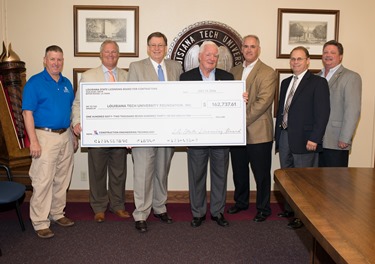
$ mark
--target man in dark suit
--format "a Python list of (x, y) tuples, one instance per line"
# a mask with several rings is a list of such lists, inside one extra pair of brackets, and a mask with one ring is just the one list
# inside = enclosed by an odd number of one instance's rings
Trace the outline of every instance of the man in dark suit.
[(257, 192), (256, 204), (257, 214), (253, 220), (256, 222), (263, 222), (271, 213), (270, 201), (271, 183), (271, 169), (273, 134), (273, 125), (272, 106), (276, 89), (276, 75), (274, 70), (265, 64), (259, 59), (260, 51), (260, 42), (258, 37), (254, 35), (248, 35), (243, 38), (242, 45), (242, 53), (245, 59), (243, 63), (231, 69), (231, 72), (234, 76), (236, 80), (245, 80), (249, 99), (246, 110), (247, 143), (246, 146), (234, 146), (230, 148), (231, 157), (235, 190), (234, 195), (235, 205), (228, 209), (228, 214), (234, 214), (247, 209), (249, 205), (249, 191), (250, 187), (249, 178), (249, 162), (256, 182)]
[(323, 142), (323, 150), (320, 154), (319, 159), (319, 167), (348, 167), (349, 157), (349, 152), (351, 148), (355, 131), (359, 121), (361, 110), (361, 101), (362, 81), (359, 74), (346, 68), (342, 65), (343, 53), (343, 45), (335, 40), (331, 40), (324, 44), (323, 49), (322, 61), (324, 66), (319, 75), (327, 79), (329, 85), (330, 93), (331, 111)]
[[(105, 221), (105, 213), (109, 204), (110, 210), (118, 216), (122, 218), (129, 218), (130, 214), (125, 209), (125, 188), (127, 164), (126, 163), (127, 149), (123, 147), (118, 147), (110, 148), (107, 147), (103, 148), (88, 148), (88, 155), (89, 178), (90, 196), (90, 204), (95, 214), (94, 218), (96, 222), (101, 223)], [(126, 81), (127, 73), (126, 71), (117, 67), (119, 56), (119, 46), (114, 40), (106, 40), (101, 44), (100, 51), (100, 57), (102, 64), (98, 67), (89, 70), (83, 73), (80, 82), (108, 82), (117, 81), (122, 82)], [(72, 110), (72, 125), (74, 133), (78, 136), (81, 131), (80, 100), (80, 92), (77, 91)], [(108, 181), (108, 189), (107, 186), (107, 179)]]
[[(327, 81), (323, 78), (312, 73), (308, 69), (310, 61), (308, 49), (300, 46), (293, 49), (290, 55), (290, 66), (293, 72), (293, 76), (283, 80), (281, 84), (279, 104), (276, 121), (276, 129), (275, 133), (276, 149), (279, 153), (280, 162), (281, 168), (287, 168), (318, 167), (318, 162), (319, 152), (322, 151), (322, 140), (324, 135), (330, 112), (329, 90)], [(280, 217), (287, 217), (295, 215), (289, 206), (286, 202), (284, 212), (279, 214)], [(302, 223), (297, 217), (287, 225), (292, 228), (298, 228), (302, 226)]]
[[(147, 231), (147, 220), (152, 208), (155, 217), (159, 218), (163, 222), (168, 224), (172, 223), (172, 218), (168, 215), (166, 206), (167, 200), (167, 187), (168, 175), (174, 151), (174, 147), (134, 147), (132, 151), (134, 174), (134, 195), (135, 209), (133, 213), (136, 229), (143, 233)], [(182, 65), (176, 61), (164, 59), (167, 49), (167, 39), (165, 35), (159, 32), (154, 32), (148, 36), (147, 41), (149, 58), (131, 63), (129, 67), (128, 81), (134, 82), (137, 81), (178, 81), (179, 77), (182, 72)]]
[[(189, 187), (190, 201), (193, 218), (190, 226), (195, 227), (199, 227), (206, 218), (207, 203), (206, 196), (206, 184), (208, 161), (210, 158), (211, 193), (210, 198), (210, 205), (211, 219), (217, 222), (218, 225), (225, 227), (229, 225), (228, 221), (223, 216), (226, 199), (227, 179), (227, 175), (229, 163), (229, 147), (213, 146), (209, 147), (188, 147), (188, 169)], [(218, 47), (213, 41), (204, 41), (200, 47), (198, 58), (199, 58), (199, 67), (193, 69), (184, 73), (180, 77), (180, 81), (218, 81), (233, 80), (234, 78), (232, 74), (223, 70), (216, 68), (219, 54)]]

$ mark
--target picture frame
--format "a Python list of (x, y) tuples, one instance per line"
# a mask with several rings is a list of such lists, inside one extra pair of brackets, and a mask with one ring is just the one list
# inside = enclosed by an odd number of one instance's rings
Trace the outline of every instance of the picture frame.
[(115, 40), (118, 44), (120, 49), (120, 57), (139, 57), (139, 6), (118, 6), (74, 5), (73, 8), (74, 32), (74, 56), (79, 57), (99, 57), (100, 44), (107, 39)]
[(277, 38), (277, 58), (289, 58), (290, 51), (297, 46), (305, 46), (309, 51), (311, 59), (321, 59), (322, 55), (322, 49), (325, 42), (332, 40), (338, 41), (339, 31), (339, 19), (340, 11), (338, 10), (299, 9), (287, 9), (279, 8), (278, 11)]
[[(73, 86), (75, 94), (76, 92), (77, 91), (79, 86), (79, 82), (81, 78), (81, 74), (86, 71), (92, 68), (73, 68)], [(121, 68), (124, 69), (126, 71), (128, 71), (128, 68)]]
[[(276, 118), (277, 115), (278, 105), (280, 93), (281, 82), (285, 79), (291, 76), (293, 73), (291, 69), (275, 69), (275, 70), (277, 77), (277, 85), (278, 85), (275, 93), (274, 100), (273, 116)], [(310, 69), (308, 70), (315, 74), (319, 73), (322, 70), (320, 69)]]
[(77, 89), (78, 91), (79, 82), (81, 78), (81, 74), (86, 71), (90, 69), (91, 68), (73, 68), (73, 87), (76, 94)]

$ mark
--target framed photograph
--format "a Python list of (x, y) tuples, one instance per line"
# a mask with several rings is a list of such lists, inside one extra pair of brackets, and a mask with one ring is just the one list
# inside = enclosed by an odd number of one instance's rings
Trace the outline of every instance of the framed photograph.
[[(73, 68), (73, 86), (75, 93), (78, 90), (79, 82), (81, 78), (81, 74), (86, 71), (90, 69), (91, 68)], [(128, 68), (122, 68), (126, 71), (128, 71)]]
[(73, 68), (73, 86), (75, 93), (78, 89), (79, 82), (81, 78), (81, 74), (86, 71), (90, 69), (91, 68)]
[[(277, 81), (278, 87), (276, 90), (276, 92), (274, 98), (274, 110), (273, 108), (274, 117), (276, 117), (278, 108), (279, 96), (280, 92), (281, 82), (285, 79), (291, 76), (293, 73), (291, 69), (275, 69), (275, 71), (277, 75)], [(319, 73), (322, 70), (320, 69), (308, 69), (315, 74)]]
[(139, 57), (139, 6), (91, 6), (73, 5), (74, 29), (74, 56), (83, 57), (98, 57), (101, 43), (106, 39), (110, 39), (116, 41), (120, 48), (120, 57)]
[(325, 10), (303, 9), (283, 9), (279, 8), (278, 11), (277, 46), (277, 58), (289, 58), (290, 51), (297, 46), (305, 46), (309, 51), (311, 59), (320, 59), (322, 56), (322, 48), (325, 42), (332, 40), (338, 41), (339, 29), (339, 10)]

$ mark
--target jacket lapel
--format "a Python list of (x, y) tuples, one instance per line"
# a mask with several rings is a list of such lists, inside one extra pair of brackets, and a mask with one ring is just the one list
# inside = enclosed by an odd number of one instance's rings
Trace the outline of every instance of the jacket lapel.
[(297, 89), (292, 99), (291, 105), (292, 107), (293, 103), (298, 97), (306, 86), (307, 80), (310, 78), (311, 72), (308, 70), (305, 74), (300, 82), (297, 87)]
[[(152, 81), (157, 81), (159, 80), (157, 75), (153, 66), (150, 58), (149, 57), (146, 61), (145, 59), (145, 68), (144, 72), (146, 76), (148, 75), (151, 82)], [(147, 77), (145, 78), (148, 79)]]
[(332, 87), (335, 82), (337, 81), (343, 70), (344, 69), (342, 65), (336, 70), (336, 71), (332, 77), (330, 79), (328, 83), (329, 83), (329, 87)]
[(255, 77), (256, 77), (259, 70), (262, 62), (259, 59), (256, 64), (254, 66), (247, 78), (246, 81), (246, 83), (252, 84), (254, 81)]

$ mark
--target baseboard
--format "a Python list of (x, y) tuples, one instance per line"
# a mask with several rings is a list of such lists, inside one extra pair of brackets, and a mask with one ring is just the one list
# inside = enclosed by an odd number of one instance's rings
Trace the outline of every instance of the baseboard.
[[(89, 202), (89, 190), (69, 190), (67, 194), (67, 202)], [(173, 203), (189, 203), (189, 191), (168, 191), (168, 202)], [(279, 191), (271, 191), (271, 195), (270, 199), (271, 203), (278, 203), (283, 201), (283, 197)], [(126, 190), (126, 202), (131, 203), (133, 202), (133, 190)], [(234, 203), (234, 191), (227, 191), (227, 203)], [(250, 202), (255, 204), (256, 196), (256, 191), (250, 191)], [(25, 201), (29, 201), (32, 193), (32, 191), (26, 191)], [(209, 200), (209, 192), (207, 192), (208, 202)]]

